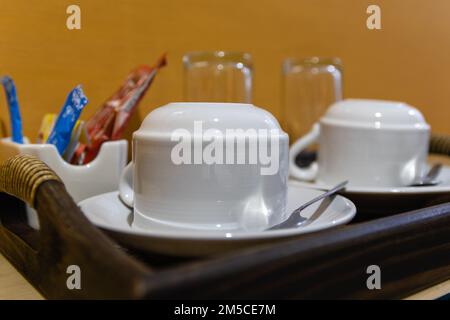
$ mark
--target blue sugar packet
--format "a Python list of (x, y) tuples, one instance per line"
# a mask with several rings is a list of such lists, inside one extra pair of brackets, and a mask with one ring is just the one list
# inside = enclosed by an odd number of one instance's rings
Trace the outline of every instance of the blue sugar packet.
[(79, 117), (81, 112), (85, 106), (88, 102), (87, 98), (84, 94), (81, 85), (79, 85), (70, 92), (64, 105), (62, 109), (48, 138), (47, 143), (55, 145), (60, 155), (62, 155), (69, 144), (72, 136), (72, 131)]
[(4, 88), (9, 108), (10, 117), (12, 133), (12, 141), (16, 143), (23, 144), (22, 122), (19, 107), (15, 86), (13, 80), (8, 76), (4, 76), (1, 80), (2, 84)]

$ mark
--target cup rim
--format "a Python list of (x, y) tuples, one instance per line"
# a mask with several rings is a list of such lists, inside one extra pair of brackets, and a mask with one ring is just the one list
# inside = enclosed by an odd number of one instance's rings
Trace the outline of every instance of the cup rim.
[[(331, 105), (327, 111), (320, 119), (320, 123), (347, 127), (375, 129), (380, 130), (407, 130), (411, 131), (424, 130), (430, 130), (430, 126), (427, 122), (420, 110), (404, 102), (387, 100), (373, 99), (350, 98), (338, 101)], [(363, 108), (362, 105), (369, 106), (369, 108)]]

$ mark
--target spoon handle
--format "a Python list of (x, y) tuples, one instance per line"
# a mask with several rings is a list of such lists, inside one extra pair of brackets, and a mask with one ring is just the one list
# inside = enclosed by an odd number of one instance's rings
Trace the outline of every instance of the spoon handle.
[(298, 208), (295, 210), (294, 210), (292, 214), (298, 213), (314, 203), (327, 197), (334, 194), (343, 189), (344, 189), (348, 182), (349, 181), (345, 181), (340, 183), (331, 189), (324, 193), (316, 197), (302, 205)]
[(331, 189), (327, 191), (307, 202), (302, 205), (293, 211), (288, 218), (284, 221), (266, 230), (274, 230), (286, 227), (290, 227), (297, 224), (300, 221), (306, 219), (299, 216), (299, 213), (306, 208), (314, 203), (334, 194), (343, 189), (344, 189), (348, 182), (349, 181), (345, 181), (340, 183)]
[(434, 180), (439, 174), (442, 168), (442, 164), (439, 164), (441, 163), (433, 165), (433, 166), (428, 173), (425, 179), (428, 181)]

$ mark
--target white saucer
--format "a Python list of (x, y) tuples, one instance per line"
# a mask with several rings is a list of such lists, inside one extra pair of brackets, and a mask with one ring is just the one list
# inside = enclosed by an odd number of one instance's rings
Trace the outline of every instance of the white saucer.
[[(358, 187), (350, 185), (341, 193), (355, 203), (358, 208), (358, 212), (366, 217), (373, 216), (384, 216), (412, 210), (437, 204), (450, 201), (450, 166), (443, 166), (437, 180), (442, 182), (438, 185), (433, 186), (411, 187)], [(333, 187), (333, 186), (317, 182), (305, 182), (295, 180), (295, 184), (300, 187), (318, 190), (327, 190)]]
[[(151, 229), (140, 229), (131, 226), (133, 215), (131, 210), (121, 202), (117, 191), (92, 197), (80, 202), (79, 206), (91, 222), (105, 231), (118, 241), (126, 245), (140, 250), (178, 256), (197, 256), (214, 254), (238, 248), (277, 241), (307, 233), (321, 230), (348, 223), (356, 215), (356, 207), (351, 201), (341, 196), (337, 196), (332, 199), (326, 199), (311, 206), (302, 211), (301, 215), (309, 219), (299, 227), (279, 230), (255, 232), (241, 231), (200, 230), (175, 227), (163, 224), (156, 225)], [(290, 182), (288, 190), (288, 203), (287, 207), (290, 212), (314, 197), (322, 193), (321, 191), (305, 188)]]
[[(438, 185), (433, 186), (409, 187), (363, 187), (351, 186), (351, 181), (350, 184), (346, 189), (344, 193), (363, 194), (404, 194), (417, 195), (435, 193), (445, 194), (446, 193), (450, 193), (450, 166), (443, 166), (441, 171), (439, 175), (436, 179), (442, 182)], [(312, 182), (296, 181), (296, 185), (319, 190), (327, 190), (332, 188), (334, 186), (314, 181)]]

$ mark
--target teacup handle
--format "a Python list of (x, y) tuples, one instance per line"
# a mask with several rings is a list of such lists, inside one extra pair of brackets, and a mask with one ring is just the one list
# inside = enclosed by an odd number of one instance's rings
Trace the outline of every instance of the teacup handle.
[(289, 154), (290, 162), (290, 175), (295, 178), (308, 181), (313, 180), (317, 177), (318, 170), (318, 166), (317, 162), (313, 162), (308, 168), (300, 168), (296, 165), (295, 160), (297, 155), (304, 150), (309, 146), (317, 141), (320, 134), (320, 123), (315, 123), (309, 133), (302, 137), (293, 144), (290, 149), (290, 156)]
[(132, 161), (124, 168), (124, 169), (121, 175), (119, 185), (119, 195), (121, 199), (127, 206), (132, 207), (134, 206), (134, 202), (133, 179), (133, 167), (134, 165)]

